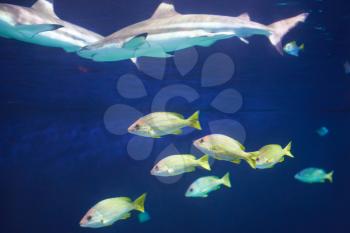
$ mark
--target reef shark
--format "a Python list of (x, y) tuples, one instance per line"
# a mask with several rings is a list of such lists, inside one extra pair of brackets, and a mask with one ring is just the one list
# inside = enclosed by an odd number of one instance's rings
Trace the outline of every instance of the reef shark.
[(236, 37), (240, 38), (244, 43), (249, 43), (246, 38), (255, 35), (263, 35), (268, 37), (273, 46), (277, 49), (279, 53), (283, 54), (281, 42), (285, 34), (286, 34), (300, 22), (304, 22), (308, 16), (307, 12), (294, 17), (279, 21), (267, 26), (250, 20), (249, 14), (245, 13), (237, 17), (232, 17), (215, 15), (197, 14), (190, 14), (186, 15), (178, 13), (170, 2), (163, 2), (159, 6), (151, 18), (127, 27), (95, 43), (82, 48), (78, 53), (80, 56), (101, 62), (108, 61), (115, 61), (131, 59), (135, 62), (138, 57), (151, 57), (164, 58), (172, 56), (172, 52), (195, 46), (201, 46), (208, 47), (220, 40)]
[(75, 52), (88, 45), (102, 39), (104, 37), (93, 32), (62, 20), (55, 14), (54, 9), (53, 0), (37, 0), (31, 8), (7, 4), (0, 4), (0, 36), (7, 38), (45, 46), (62, 48), (68, 52)]

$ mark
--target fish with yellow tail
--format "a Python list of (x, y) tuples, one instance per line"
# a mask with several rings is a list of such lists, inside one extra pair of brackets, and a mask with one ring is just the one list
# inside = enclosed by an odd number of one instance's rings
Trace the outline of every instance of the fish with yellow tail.
[(102, 201), (98, 203), (89, 210), (85, 215), (80, 222), (80, 227), (91, 228), (100, 228), (112, 225), (117, 221), (127, 219), (131, 216), (130, 212), (134, 210), (141, 211), (139, 212), (144, 212), (144, 205), (146, 194), (144, 194), (133, 202), (130, 198), (126, 197), (120, 197), (107, 199)]
[(236, 164), (240, 164), (241, 160), (246, 161), (251, 167), (255, 169), (256, 167), (255, 161), (256, 155), (251, 153), (245, 152), (245, 147), (241, 143), (236, 140), (225, 135), (219, 134), (213, 134), (201, 138), (195, 141), (193, 145), (202, 152), (214, 158), (214, 159), (228, 161)]
[(211, 176), (203, 177), (198, 179), (193, 183), (190, 186), (187, 191), (185, 195), (187, 197), (195, 197), (204, 198), (208, 197), (208, 194), (221, 188), (222, 185), (227, 186), (225, 187), (231, 188), (230, 175), (229, 173), (225, 173), (227, 174), (223, 177), (221, 179), (215, 176)]
[(301, 171), (295, 175), (295, 179), (296, 179), (302, 182), (311, 184), (314, 183), (323, 183), (327, 180), (331, 183), (333, 183), (333, 177), (334, 171), (328, 172), (330, 173), (325, 172), (323, 169), (315, 168), (308, 168)]
[(201, 167), (205, 169), (210, 171), (211, 169), (208, 160), (209, 157), (207, 155), (197, 160), (195, 156), (191, 155), (173, 155), (165, 158), (158, 162), (151, 171), (151, 174), (155, 176), (169, 177), (170, 176), (176, 176), (184, 173), (191, 172), (195, 171), (196, 167)]
[(187, 127), (191, 127), (196, 129), (201, 130), (201, 126), (199, 120), (199, 110), (186, 120), (181, 114), (166, 112), (160, 112), (152, 113), (139, 119), (128, 128), (128, 132), (140, 136), (154, 138), (160, 138), (166, 135), (178, 135), (182, 134), (182, 128)]
[(289, 156), (287, 157), (295, 158), (294, 157), (291, 152), (292, 141), (285, 148), (283, 148), (279, 145), (269, 145), (262, 147), (259, 151), (255, 152), (251, 152), (251, 154), (255, 155), (257, 157), (256, 160), (256, 168), (261, 169), (266, 169), (274, 167), (277, 163), (280, 163), (284, 161), (284, 156)]

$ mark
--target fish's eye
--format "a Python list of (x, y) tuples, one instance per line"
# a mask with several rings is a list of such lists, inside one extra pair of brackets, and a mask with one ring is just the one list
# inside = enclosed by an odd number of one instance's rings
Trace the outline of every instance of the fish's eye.
[(194, 190), (195, 189), (191, 188), (190, 187), (189, 192), (193, 192)]
[(140, 125), (138, 124), (136, 124), (135, 127), (136, 130), (139, 130), (140, 129)]
[(155, 166), (155, 170), (157, 171), (161, 170), (159, 168), (159, 166)]
[(90, 214), (88, 217), (87, 215), (87, 220), (90, 221), (91, 221), (92, 217)]
[(200, 139), (200, 143), (204, 143), (204, 139)]

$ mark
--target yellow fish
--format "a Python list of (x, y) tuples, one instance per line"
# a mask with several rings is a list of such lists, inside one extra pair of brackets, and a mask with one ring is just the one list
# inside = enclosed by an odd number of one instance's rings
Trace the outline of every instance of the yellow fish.
[(192, 127), (196, 129), (201, 130), (201, 126), (199, 120), (199, 112), (194, 113), (190, 118), (186, 119), (181, 115), (176, 113), (162, 112), (155, 112), (157, 113), (152, 113), (139, 119), (128, 128), (128, 132), (137, 135), (145, 137), (158, 138), (163, 136), (172, 134), (177, 135), (183, 134), (181, 129), (187, 126)]
[(144, 212), (144, 202), (147, 194), (144, 194), (141, 196), (133, 202), (132, 202), (130, 198), (124, 197), (120, 197), (107, 199), (102, 201), (98, 203), (89, 210), (85, 215), (80, 222), (80, 227), (93, 228), (99, 228), (109, 226), (119, 220), (127, 219), (131, 216), (130, 212), (133, 210), (138, 210), (136, 211)]
[(194, 146), (201, 151), (206, 154), (218, 160), (223, 160), (235, 163), (240, 165), (241, 160), (245, 160), (251, 167), (255, 169), (255, 160), (253, 160), (257, 157), (253, 154), (245, 152), (245, 147), (240, 143), (236, 140), (225, 135), (217, 134), (212, 134), (199, 139), (194, 142)]
[(187, 172), (191, 172), (195, 170), (195, 168), (199, 166), (207, 170), (211, 170), (208, 161), (209, 156), (204, 156), (201, 158), (197, 160), (195, 156), (191, 155), (173, 155), (165, 158), (158, 162), (151, 171), (151, 175), (166, 177), (179, 175)]
[(280, 163), (284, 161), (284, 156), (288, 156), (294, 158), (294, 157), (291, 152), (291, 147), (292, 143), (291, 142), (284, 148), (283, 148), (279, 145), (269, 145), (262, 147), (259, 151), (250, 153), (256, 156), (257, 156), (256, 163), (256, 167), (259, 169), (265, 169), (274, 167), (275, 164)]

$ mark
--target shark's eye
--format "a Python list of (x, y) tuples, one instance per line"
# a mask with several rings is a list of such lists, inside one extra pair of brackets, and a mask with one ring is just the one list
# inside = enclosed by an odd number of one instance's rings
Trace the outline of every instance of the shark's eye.
[(87, 220), (90, 221), (91, 221), (92, 217), (93, 216), (88, 215), (90, 216), (87, 216)]

